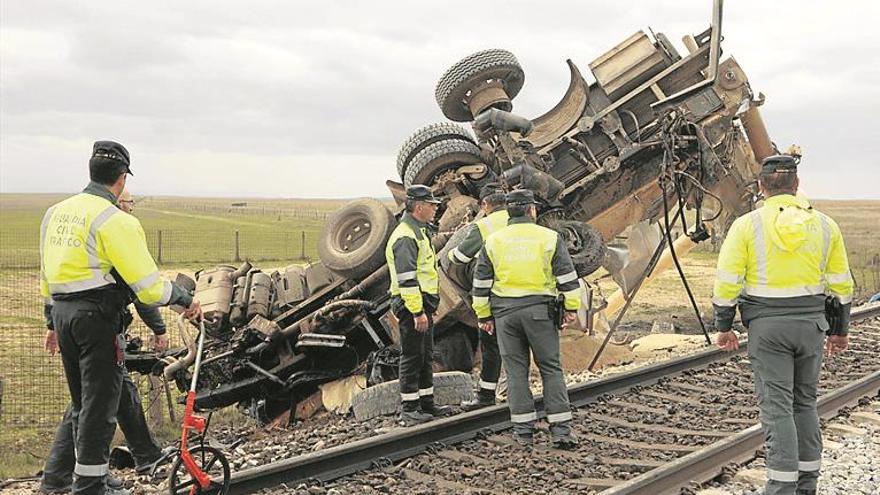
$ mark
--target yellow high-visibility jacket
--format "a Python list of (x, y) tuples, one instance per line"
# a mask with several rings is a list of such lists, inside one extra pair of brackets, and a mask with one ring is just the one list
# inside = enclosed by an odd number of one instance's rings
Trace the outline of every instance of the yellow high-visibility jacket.
[(479, 255), (474, 275), (472, 294), (473, 298), (472, 306), (480, 321), (486, 321), (499, 314), (536, 302), (548, 302), (563, 293), (565, 310), (577, 311), (581, 304), (581, 288), (575, 268), (563, 241), (557, 232), (535, 224), (527, 217), (510, 218), (508, 226), (490, 235)]
[(400, 296), (406, 308), (414, 315), (419, 315), (424, 312), (423, 294), (432, 299), (435, 310), (439, 292), (439, 279), (437, 269), (437, 258), (427, 232), (426, 225), (418, 221), (407, 213), (392, 233), (387, 243), (385, 253), (390, 275), (390, 291), (392, 298)]
[(495, 232), (507, 226), (509, 215), (507, 211), (503, 208), (495, 211), (471, 224), (470, 229), (464, 238), (458, 246), (448, 252), (447, 256), (450, 261), (456, 264), (465, 264), (471, 262), (473, 258), (477, 255), (488, 237)]
[(158, 269), (148, 250), (143, 229), (136, 218), (118, 209), (109, 190), (93, 182), (84, 192), (71, 197), (49, 208), (44, 217), (41, 226), (41, 270), (40, 291), (47, 303), (51, 305), (51, 296), (76, 293), (117, 284), (110, 272), (114, 268), (142, 303), (153, 307), (171, 303), (173, 289), (172, 284), (161, 279)]
[[(843, 304), (851, 304), (853, 288), (844, 242), (838, 225), (829, 217), (813, 209), (806, 199), (785, 194), (769, 197), (762, 207), (735, 220), (726, 237), (719, 254), (712, 301), (716, 311), (716, 324), (721, 331), (729, 329), (733, 319), (733, 309), (738, 303), (745, 322), (752, 315), (780, 315), (823, 311), (825, 294), (838, 296)], [(762, 307), (775, 309), (762, 312)]]

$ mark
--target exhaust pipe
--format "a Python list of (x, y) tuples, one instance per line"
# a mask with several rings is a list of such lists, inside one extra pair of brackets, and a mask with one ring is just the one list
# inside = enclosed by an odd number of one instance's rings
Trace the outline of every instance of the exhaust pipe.
[(172, 381), (177, 372), (190, 366), (195, 360), (197, 353), (195, 342), (190, 340), (185, 328), (185, 318), (182, 313), (178, 319), (178, 326), (179, 334), (187, 350), (186, 355), (180, 359), (170, 356), (162, 359), (167, 365), (163, 371), (163, 375), (166, 380)]
[(490, 128), (501, 131), (513, 131), (518, 133), (525, 138), (530, 134), (533, 128), (533, 124), (531, 120), (496, 108), (492, 108), (479, 114), (474, 121), (473, 125), (478, 131), (483, 132)]

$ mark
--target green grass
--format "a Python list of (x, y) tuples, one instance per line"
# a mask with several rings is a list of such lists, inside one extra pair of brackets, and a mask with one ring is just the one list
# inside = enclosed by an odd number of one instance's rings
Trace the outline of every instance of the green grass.
[(880, 291), (880, 230), (876, 227), (880, 219), (880, 201), (838, 201), (820, 200), (813, 203), (816, 208), (832, 217), (839, 225), (843, 234), (850, 266), (857, 285), (857, 296), (864, 298)]
[(23, 429), (3, 428), (0, 432), (0, 469), (0, 480), (4, 479), (33, 476), (42, 468), (42, 464), (48, 452), (48, 447), (51, 443), (55, 431), (47, 428), (40, 429), (34, 428)]

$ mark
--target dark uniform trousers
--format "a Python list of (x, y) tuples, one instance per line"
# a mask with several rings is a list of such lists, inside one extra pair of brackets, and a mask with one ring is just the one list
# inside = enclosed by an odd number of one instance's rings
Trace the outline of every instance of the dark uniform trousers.
[(404, 309), (399, 316), (401, 355), (399, 369), (399, 380), (403, 411), (412, 411), (420, 409), (420, 400), (433, 402), (433, 316), (428, 312), (424, 313), (428, 316), (429, 325), (427, 331), (422, 333), (415, 330), (413, 314)]
[(487, 399), (494, 400), (500, 375), (502, 364), (502, 360), (499, 348), (497, 333), (491, 335), (486, 332), (479, 331), (479, 337), (481, 353), (480, 388), (479, 393)]
[(501, 356), (508, 376), (508, 402), (515, 432), (519, 434), (527, 434), (533, 431), (536, 419), (534, 399), (529, 386), (530, 349), (542, 378), (545, 409), (551, 432), (555, 436), (569, 435), (570, 431), (571, 411), (567, 392), (561, 368), (559, 336), (554, 323), (550, 318), (547, 304), (536, 304), (513, 310), (500, 316), (496, 316), (496, 329)]
[[(117, 421), (136, 464), (140, 466), (155, 462), (162, 454), (161, 448), (151, 434), (144, 415), (138, 389), (127, 373), (124, 371), (117, 415)], [(42, 486), (49, 490), (58, 490), (70, 486), (76, 460), (73, 433), (72, 405), (65, 412), (63, 420), (57, 431), (43, 470)]]
[[(109, 445), (116, 428), (116, 420), (124, 371), (123, 350), (121, 346), (121, 314), (92, 299), (56, 300), (52, 309), (52, 316), (57, 334), (64, 369), (71, 397), (71, 404), (59, 429), (57, 437), (63, 436), (71, 440), (75, 455), (73, 494), (102, 494), (104, 490), (104, 478), (108, 471)], [(65, 430), (70, 431), (70, 436), (65, 436)]]
[(817, 407), (817, 385), (822, 359), (827, 322), (823, 319), (783, 317), (761, 317), (749, 322), (748, 356), (754, 373), (761, 420), (766, 442), (766, 459), (769, 479), (765, 491), (767, 495), (794, 494), (796, 490), (816, 491), (821, 460), (822, 440)]

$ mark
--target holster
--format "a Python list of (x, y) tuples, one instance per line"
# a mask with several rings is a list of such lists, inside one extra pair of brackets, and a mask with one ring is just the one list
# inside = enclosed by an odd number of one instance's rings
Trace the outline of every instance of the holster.
[(565, 309), (564, 305), (565, 301), (564, 295), (560, 294), (548, 306), (550, 319), (554, 322), (555, 328), (560, 329), (562, 328), (565, 313)]
[(828, 296), (825, 300), (825, 317), (829, 324), (829, 328), (826, 333), (828, 335), (841, 335), (845, 334), (846, 330), (844, 327), (845, 317), (844, 313), (845, 307), (841, 302), (839, 298), (835, 296)]

